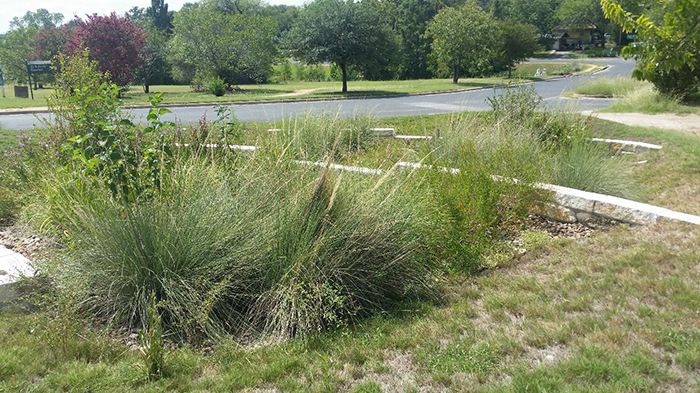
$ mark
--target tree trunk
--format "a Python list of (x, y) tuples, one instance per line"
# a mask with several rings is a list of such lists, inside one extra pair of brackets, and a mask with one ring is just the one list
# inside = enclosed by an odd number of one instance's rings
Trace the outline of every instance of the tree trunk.
[(143, 90), (144, 88), (144, 93), (148, 94), (149, 92), (150, 94), (150, 85), (146, 83), (145, 85), (144, 83)]
[(514, 67), (510, 66), (508, 68), (509, 73), (508, 74), (508, 79), (511, 79), (512, 72), (512, 68)]
[(342, 86), (342, 93), (347, 93), (347, 73), (346, 64), (344, 63), (339, 64), (342, 72), (343, 85)]
[(455, 62), (453, 64), (453, 83), (457, 84), (458, 83), (460, 67), (459, 68), (459, 63)]

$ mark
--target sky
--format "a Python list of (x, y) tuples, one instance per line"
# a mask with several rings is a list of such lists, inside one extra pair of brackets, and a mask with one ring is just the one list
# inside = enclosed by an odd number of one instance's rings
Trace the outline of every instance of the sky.
[[(136, 6), (145, 8), (151, 5), (151, 0), (33, 0), (29, 1), (17, 0), (0, 0), (0, 33), (8, 32), (10, 23), (14, 16), (20, 17), (26, 14), (27, 11), (35, 11), (42, 8), (46, 9), (52, 13), (61, 13), (64, 17), (64, 23), (72, 19), (76, 15), (82, 18), (87, 14), (109, 15), (112, 12), (122, 15), (132, 7)], [(197, 0), (166, 0), (170, 10), (175, 11), (179, 10), (183, 4), (197, 2)], [(264, 3), (273, 4), (300, 5), (305, 4), (306, 0), (268, 0)]]

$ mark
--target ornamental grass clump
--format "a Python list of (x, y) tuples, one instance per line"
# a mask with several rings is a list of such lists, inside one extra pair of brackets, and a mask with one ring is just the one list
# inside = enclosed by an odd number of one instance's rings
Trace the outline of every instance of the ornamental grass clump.
[(133, 330), (146, 327), (152, 293), (168, 337), (197, 344), (230, 333), (252, 337), (262, 334), (283, 338), (329, 329), (412, 297), (429, 295), (434, 281), (424, 253), (418, 211), (398, 189), (403, 185), (400, 178), (342, 178), (322, 168), (300, 166), (284, 160), (273, 162), (254, 156), (231, 167), (194, 158), (177, 162), (158, 195), (128, 205), (103, 190), (85, 192), (68, 181), (54, 187), (53, 193), (61, 198), (62, 214), (59, 218), (71, 247), (57, 275), (61, 284), (78, 293), (84, 316)]
[(559, 154), (556, 158), (555, 184), (571, 188), (631, 199), (639, 197), (638, 189), (634, 186), (629, 174), (631, 167), (630, 162), (622, 157), (614, 157), (606, 144), (584, 140), (574, 143)]
[(326, 158), (337, 160), (349, 155), (361, 152), (378, 140), (375, 132), (371, 130), (373, 119), (368, 116), (356, 116), (351, 119), (341, 118), (339, 114), (329, 115), (316, 115), (309, 113), (302, 117), (291, 120), (285, 123), (277, 134), (277, 146), (284, 155), (293, 159), (317, 161)]
[(265, 271), (265, 289), (252, 308), (251, 319), (264, 334), (279, 338), (293, 337), (299, 334), (322, 331), (342, 324), (373, 311), (387, 309), (405, 299), (429, 295), (432, 289), (431, 266), (425, 255), (424, 229), (420, 221), (420, 197), (412, 192), (406, 192), (405, 179), (390, 177), (365, 179), (362, 175), (337, 173), (323, 169), (315, 177), (312, 184), (284, 198), (284, 205), (275, 216), (273, 225), (275, 236), (262, 266)]
[(67, 240), (72, 246), (59, 273), (69, 287), (81, 292), (84, 313), (98, 320), (128, 328), (143, 328), (148, 318), (148, 309), (151, 293), (155, 296), (164, 326), (169, 334), (195, 342), (239, 328), (255, 283), (254, 254), (249, 251), (258, 247), (259, 237), (265, 235), (257, 224), (266, 217), (258, 215), (265, 198), (243, 198), (250, 193), (245, 187), (255, 187), (257, 191), (264, 192), (259, 185), (238, 177), (234, 188), (216, 167), (201, 168), (194, 164), (173, 173), (167, 190), (139, 204), (125, 204), (105, 193), (96, 199), (94, 191), (87, 201), (81, 198), (84, 194), (70, 184), (63, 185), (54, 192), (73, 203), (60, 203), (64, 210), (61, 222), (69, 236)]

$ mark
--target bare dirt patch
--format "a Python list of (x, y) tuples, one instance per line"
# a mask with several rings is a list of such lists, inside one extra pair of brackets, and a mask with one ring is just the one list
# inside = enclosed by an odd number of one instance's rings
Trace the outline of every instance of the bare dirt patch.
[(586, 114), (602, 119), (616, 122), (632, 126), (639, 126), (681, 131), (700, 135), (700, 115), (689, 114), (684, 116), (672, 114), (659, 114), (653, 115), (638, 113), (601, 113), (593, 112)]
[(275, 95), (274, 97), (285, 97), (298, 96), (308, 94), (313, 92), (320, 89), (318, 88), (314, 88), (316, 89), (311, 89), (295, 90), (294, 92)]

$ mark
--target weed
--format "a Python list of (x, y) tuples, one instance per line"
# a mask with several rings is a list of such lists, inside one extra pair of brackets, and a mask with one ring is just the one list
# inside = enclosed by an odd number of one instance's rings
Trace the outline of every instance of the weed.
[(163, 333), (162, 324), (155, 298), (155, 294), (152, 292), (148, 309), (148, 318), (145, 325), (139, 332), (140, 350), (144, 363), (147, 379), (152, 380), (158, 380), (163, 376), (165, 365), (163, 341)]

